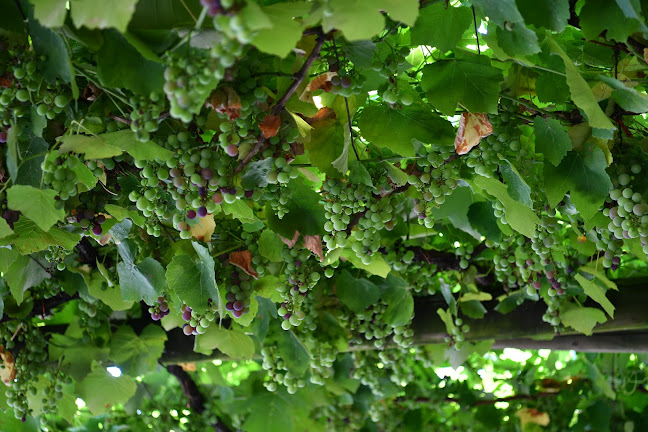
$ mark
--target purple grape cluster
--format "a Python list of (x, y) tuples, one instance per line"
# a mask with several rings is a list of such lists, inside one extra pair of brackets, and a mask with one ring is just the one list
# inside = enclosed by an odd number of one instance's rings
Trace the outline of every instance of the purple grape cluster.
[(224, 11), (220, 0), (201, 0), (201, 5), (207, 9), (207, 11), (208, 15), (212, 17), (223, 13)]
[(92, 233), (97, 236), (101, 235), (103, 232), (101, 225), (106, 221), (106, 217), (100, 214), (96, 215), (94, 211), (89, 209), (78, 209), (76, 216), (76, 220), (80, 225), (84, 229), (90, 229), (92, 226)]
[(157, 321), (168, 315), (170, 313), (168, 304), (164, 296), (160, 296), (162, 297), (158, 297), (157, 302), (154, 306), (149, 307), (148, 311), (151, 315), (151, 318), (155, 321)]
[(187, 322), (183, 324), (183, 331), (186, 336), (203, 334), (215, 318), (218, 310), (218, 302), (213, 301), (212, 299), (208, 299), (208, 310), (203, 314), (198, 314), (190, 307), (184, 304), (181, 309), (182, 313), (182, 318)]

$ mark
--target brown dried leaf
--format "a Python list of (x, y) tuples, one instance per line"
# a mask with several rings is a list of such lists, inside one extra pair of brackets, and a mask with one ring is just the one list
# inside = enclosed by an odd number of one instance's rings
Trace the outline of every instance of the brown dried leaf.
[(198, 218), (196, 223), (189, 228), (193, 237), (200, 241), (210, 241), (213, 233), (215, 229), (215, 223), (213, 214), (209, 214), (202, 218)]
[(15, 359), (11, 352), (5, 350), (4, 346), (0, 346), (0, 378), (6, 386), (11, 386), (12, 381), (16, 378)]
[(277, 234), (280, 239), (290, 248), (294, 247), (300, 235), (301, 234), (297, 231), (295, 231), (293, 238), (290, 240), (281, 236)]
[(309, 124), (312, 125), (325, 120), (330, 119), (336, 119), (336, 112), (332, 109), (327, 107), (323, 107), (312, 117), (309, 118), (307, 117), (303, 119)]
[(252, 253), (248, 250), (245, 251), (239, 251), (230, 253), (229, 258), (229, 263), (238, 267), (242, 269), (246, 273), (258, 280), (258, 274), (254, 270), (252, 266)]
[(305, 88), (303, 92), (300, 94), (299, 99), (305, 102), (312, 103), (313, 101), (312, 92), (316, 91), (321, 89), (327, 92), (329, 92), (332, 86), (330, 81), (333, 76), (338, 74), (334, 72), (326, 72), (314, 78), (309, 83)]
[(224, 86), (217, 89), (212, 93), (205, 103), (206, 106), (215, 110), (216, 111), (227, 114), (231, 121), (239, 117), (240, 117), (242, 107), (240, 98), (234, 89), (228, 86)]
[(280, 125), (280, 120), (279, 116), (268, 114), (264, 119), (259, 125), (259, 127), (263, 134), (266, 139), (270, 138), (276, 135), (279, 129)]
[(191, 362), (187, 363), (178, 363), (179, 367), (180, 365), (184, 371), (191, 372), (195, 372), (197, 369), (196, 363), (194, 362)]
[(516, 415), (520, 420), (521, 424), (523, 428), (528, 423), (532, 423), (537, 424), (541, 426), (546, 426), (550, 423), (550, 418), (548, 414), (540, 411), (534, 408), (523, 408), (517, 411)]
[(103, 246), (107, 244), (110, 240), (112, 237), (110, 233), (106, 233), (99, 239), (99, 243)]
[(479, 144), (482, 138), (486, 137), (492, 134), (493, 128), (486, 114), (479, 114), (464, 112), (461, 116), (459, 127), (456, 138), (454, 143), (457, 154), (462, 155), (468, 153), (471, 149)]
[(322, 241), (320, 235), (311, 236), (306, 234), (304, 237), (304, 246), (312, 252), (319, 257), (320, 261), (323, 261), (324, 257), (323, 258)]

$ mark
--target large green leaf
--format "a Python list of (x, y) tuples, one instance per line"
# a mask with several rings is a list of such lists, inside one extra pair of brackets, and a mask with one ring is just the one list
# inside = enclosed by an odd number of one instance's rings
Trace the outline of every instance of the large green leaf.
[(531, 198), (531, 188), (517, 170), (514, 165), (507, 160), (505, 159), (500, 161), (499, 168), (503, 179), (508, 188), (508, 193), (511, 198), (531, 208), (533, 207), (533, 202)]
[(83, 154), (86, 159), (101, 159), (108, 158), (120, 155), (124, 150), (135, 159), (140, 160), (153, 160), (164, 161), (170, 159), (174, 153), (150, 141), (142, 142), (137, 140), (134, 132), (130, 130), (121, 130), (123, 131), (114, 132), (91, 136), (83, 135), (66, 135), (60, 138), (61, 145), (59, 148), (59, 153), (73, 152)]
[(583, 6), (579, 14), (579, 22), (584, 36), (589, 39), (596, 40), (603, 31), (606, 31), (606, 38), (610, 40), (615, 40), (621, 42), (625, 42), (629, 36), (636, 32), (639, 28), (640, 24), (639, 20), (627, 19), (623, 12), (615, 1), (605, 0), (588, 0)]
[(377, 303), (380, 298), (380, 289), (373, 283), (366, 279), (359, 279), (355, 278), (347, 271), (344, 269), (336, 279), (336, 293), (341, 302), (354, 312), (359, 313), (364, 312), (366, 308)]
[[(51, 246), (61, 246), (68, 250), (72, 250), (81, 239), (81, 235), (77, 233), (73, 233), (54, 227), (50, 228), (49, 231), (44, 231), (32, 221), (22, 217), (20, 220), (14, 223), (14, 230), (12, 234), (0, 240), (0, 245), (11, 245), (13, 249), (22, 254), (25, 255), (44, 250)], [(4, 220), (0, 220), (1, 225)]]
[(523, 21), (523, 17), (520, 13), (516, 4), (516, 0), (473, 0), (473, 5), (481, 10), (488, 19), (503, 28), (507, 23), (510, 24), (517, 23)]
[(43, 25), (47, 27), (61, 27), (64, 23), (67, 12), (66, 3), (67, 5), (67, 0), (30, 0), (30, 2), (34, 7), (34, 17)]
[(548, 201), (550, 206), (555, 207), (564, 197), (566, 193), (570, 191), (570, 199), (585, 221), (589, 221), (599, 210), (607, 197), (612, 184), (606, 170), (607, 164), (603, 153), (597, 146), (588, 146), (579, 152), (570, 151), (557, 167), (548, 164), (544, 165), (545, 188)]
[(540, 116), (536, 116), (534, 122), (535, 142), (537, 151), (544, 154), (546, 160), (557, 167), (568, 151), (572, 149), (572, 143), (567, 133), (562, 125), (556, 119), (545, 119)]
[(149, 324), (144, 329), (140, 335), (135, 334), (132, 328), (125, 325), (120, 327), (111, 337), (109, 359), (115, 362), (120, 369), (127, 374), (133, 376), (138, 376), (143, 375), (155, 369), (158, 360), (162, 354), (167, 337), (166, 333), (159, 325)]
[(111, 87), (125, 88), (139, 94), (148, 96), (152, 92), (162, 93), (162, 88), (164, 84), (164, 66), (156, 62), (147, 59), (120, 34), (114, 30), (103, 31), (104, 42), (97, 56), (97, 73), (99, 78), (104, 85)]
[(215, 275), (214, 270), (215, 264), (207, 249), (203, 246), (196, 242), (192, 242), (193, 247), (199, 257), (193, 258), (188, 255), (176, 255), (167, 267), (166, 274), (166, 278), (168, 285), (183, 302), (197, 312), (202, 314), (207, 311), (209, 298), (213, 301), (219, 301), (219, 291), (215, 281)]
[(567, 80), (573, 102), (584, 112), (591, 126), (600, 129), (615, 129), (609, 118), (604, 114), (592, 92), (592, 90), (580, 73), (569, 56), (565, 52), (553, 39), (549, 38), (552, 52), (558, 54), (564, 62)]
[(281, 251), (283, 247), (283, 243), (279, 237), (275, 233), (270, 230), (264, 230), (261, 235), (258, 241), (258, 249), (260, 254), (272, 262), (281, 262), (282, 260)]
[(311, 6), (305, 2), (293, 2), (289, 3), (279, 3), (267, 6), (261, 8), (263, 13), (267, 18), (267, 22), (271, 26), (263, 25), (252, 39), (251, 43), (261, 51), (281, 57), (285, 57), (290, 53), (302, 36), (303, 27), (299, 20), (293, 19), (295, 17), (300, 17), (308, 12)]
[(389, 276), (386, 281), (388, 285), (384, 292), (381, 295), (381, 300), (388, 305), (383, 314), (383, 319), (386, 324), (393, 326), (403, 326), (409, 324), (414, 314), (414, 301), (412, 295), (404, 281), (393, 276)]
[(305, 183), (303, 179), (297, 178), (288, 183), (288, 187), (281, 192), (287, 195), (288, 201), (285, 207), (289, 212), (281, 219), (278, 218), (273, 210), (266, 210), (269, 228), (276, 233), (287, 238), (292, 238), (295, 232), (298, 231), (304, 235), (316, 235), (324, 233), (324, 224), (326, 221), (324, 208), (319, 204), (321, 196)]
[(305, 148), (308, 152), (309, 159), (312, 165), (318, 168), (321, 172), (325, 173), (330, 177), (340, 177), (340, 172), (333, 166), (333, 162), (343, 153), (345, 142), (345, 135), (343, 126), (337, 120), (329, 119), (315, 124), (311, 134), (311, 139), (305, 143)]
[(292, 331), (281, 331), (278, 335), (276, 344), (278, 354), (284, 361), (288, 370), (292, 370), (294, 375), (299, 376), (308, 369), (310, 356), (300, 339), (298, 339)]
[(233, 359), (244, 358), (250, 358), (255, 354), (254, 341), (249, 336), (242, 332), (237, 330), (228, 330), (220, 327), (215, 323), (208, 327), (205, 333), (196, 337), (195, 342), (194, 351), (209, 354), (215, 349), (217, 349)]
[(322, 25), (325, 32), (335, 29), (340, 30), (348, 41), (368, 39), (380, 33), (385, 25), (385, 19), (380, 11), (385, 11), (395, 20), (401, 21), (409, 25), (414, 25), (418, 15), (419, 4), (417, 0), (329, 0), (322, 21)]
[(533, 210), (525, 205), (511, 198), (507, 189), (507, 186), (495, 179), (478, 176), (473, 181), (475, 185), (483, 189), (496, 198), (504, 205), (508, 224), (514, 229), (527, 237), (532, 238), (535, 231), (535, 226), (539, 223), (539, 219)]
[(605, 323), (607, 319), (604, 313), (599, 309), (588, 307), (577, 306), (572, 303), (569, 303), (560, 310), (560, 317), (563, 325), (571, 327), (577, 331), (586, 335), (591, 335), (594, 327), (598, 324)]
[(634, 113), (643, 113), (648, 112), (648, 95), (639, 92), (635, 89), (627, 86), (617, 79), (600, 75), (598, 78), (613, 89), (612, 96), (617, 103), (625, 110)]
[(358, 116), (358, 125), (363, 137), (380, 147), (386, 147), (402, 156), (415, 156), (415, 151), (412, 143), (413, 139), (429, 144), (434, 143), (439, 144), (450, 143), (454, 141), (455, 133), (454, 129), (448, 121), (435, 114), (431, 109), (422, 104), (416, 104), (396, 110), (387, 104), (368, 106)]
[(556, 32), (562, 32), (566, 26), (570, 16), (569, 5), (569, 0), (516, 0), (517, 6), (526, 23), (531, 24), (537, 27), (543, 27)]
[(440, 3), (436, 3), (422, 9), (414, 27), (410, 30), (413, 43), (421, 45), (428, 45), (436, 47), (442, 51), (448, 51), (452, 49), (461, 41), (463, 34), (472, 24), (472, 13), (470, 9), (466, 7), (453, 7)]
[(582, 275), (578, 274), (575, 277), (575, 278), (583, 289), (586, 295), (603, 307), (603, 308), (608, 314), (612, 318), (614, 318), (614, 312), (615, 308), (608, 298), (606, 297), (605, 290), (601, 287), (592, 281), (585, 279)]
[(93, 29), (115, 28), (124, 34), (126, 30), (129, 22), (135, 10), (136, 0), (114, 0), (102, 2), (98, 2), (94, 0), (70, 0), (71, 17), (77, 27), (85, 26), (86, 28)]
[(143, 300), (150, 305), (154, 304), (159, 296), (166, 290), (166, 283), (164, 275), (164, 269), (160, 263), (149, 256), (139, 263), (135, 263), (137, 255), (137, 247), (131, 239), (118, 244), (118, 250), (122, 261), (118, 263), (117, 268), (123, 299), (127, 301), (138, 301)]
[(445, 115), (454, 115), (458, 104), (473, 113), (497, 113), (497, 107), (501, 82), (503, 78), (501, 70), (491, 66), (489, 58), (484, 56), (467, 56), (463, 58), (438, 61), (424, 67), (421, 82), (423, 89), (427, 92), (428, 100)]
[(118, 377), (114, 377), (102, 366), (98, 363), (92, 362), (92, 372), (83, 379), (83, 381), (77, 383), (75, 389), (77, 393), (84, 401), (89, 410), (94, 414), (100, 414), (109, 411), (113, 405), (124, 403), (134, 395), (136, 390), (136, 383), (132, 378), (126, 375), (122, 375)]
[(242, 429), (246, 432), (290, 432), (294, 431), (293, 413), (290, 405), (285, 401), (283, 396), (274, 393), (259, 395), (253, 398), (250, 404), (251, 409), (250, 414), (246, 419)]
[(42, 190), (31, 186), (15, 185), (7, 190), (7, 202), (10, 209), (20, 211), (26, 217), (32, 220), (42, 231), (48, 231), (52, 226), (65, 217), (65, 212), (63, 208), (57, 208), (56, 201), (57, 194), (54, 190), (46, 189)]

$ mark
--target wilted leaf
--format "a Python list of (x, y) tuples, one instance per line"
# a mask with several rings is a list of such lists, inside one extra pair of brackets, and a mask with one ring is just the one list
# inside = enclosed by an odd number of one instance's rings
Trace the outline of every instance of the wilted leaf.
[(304, 238), (304, 246), (312, 252), (319, 257), (320, 261), (323, 261), (322, 241), (320, 235), (313, 235), (315, 236), (306, 235)]
[(523, 408), (517, 411), (516, 415), (520, 420), (521, 424), (523, 428), (528, 423), (532, 423), (537, 424), (541, 426), (546, 426), (550, 423), (550, 418), (548, 414), (540, 411), (534, 408)]
[(294, 235), (292, 239), (288, 239), (278, 234), (277, 234), (280, 239), (290, 248), (294, 247), (300, 235), (299, 231), (295, 231)]
[(229, 263), (238, 267), (242, 269), (246, 273), (258, 280), (258, 274), (254, 270), (252, 266), (252, 256), (251, 251), (247, 250), (245, 251), (239, 251), (230, 253), (229, 259)]
[(486, 114), (484, 114), (464, 112), (461, 116), (458, 130), (454, 143), (457, 154), (462, 155), (468, 153), (471, 149), (479, 144), (482, 138), (489, 136), (493, 133), (493, 128)]
[(215, 229), (215, 224), (214, 217), (211, 213), (206, 216), (198, 219), (194, 225), (190, 227), (191, 235), (198, 240), (207, 242), (210, 241), (212, 235)]
[(328, 107), (323, 107), (312, 117), (305, 119), (308, 124), (312, 125), (316, 123), (330, 118), (334, 119), (336, 118), (336, 114), (334, 110)]
[(263, 121), (259, 124), (259, 128), (260, 128), (265, 138), (270, 138), (276, 135), (279, 129), (280, 125), (280, 119), (278, 116), (270, 114), (265, 117)]
[(313, 102), (312, 92), (316, 91), (321, 89), (327, 92), (329, 92), (332, 86), (330, 81), (333, 76), (338, 74), (334, 72), (326, 72), (314, 78), (309, 83), (299, 97), (300, 100), (311, 103)]
[(13, 381), (16, 377), (15, 360), (12, 354), (7, 350), (5, 350), (4, 346), (0, 346), (0, 358), (1, 362), (0, 367), (0, 378), (5, 385), (10, 386)]
[(241, 107), (242, 107), (240, 98), (233, 88), (226, 86), (217, 89), (210, 95), (205, 104), (208, 107), (213, 109), (218, 112), (227, 114), (231, 121), (241, 116)]

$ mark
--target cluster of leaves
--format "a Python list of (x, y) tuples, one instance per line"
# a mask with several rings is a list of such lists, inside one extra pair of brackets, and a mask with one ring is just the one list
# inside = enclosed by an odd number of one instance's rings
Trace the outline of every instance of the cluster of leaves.
[[(622, 386), (599, 369), (605, 357), (563, 358), (573, 369), (512, 365), (484, 355), (494, 340), (508, 337), (483, 328), (478, 320), (518, 309), (541, 311), (542, 318), (526, 336), (616, 329), (611, 295), (629, 279), (646, 275), (648, 256), (647, 120), (645, 6), (637, 1), (560, 0), (382, 1), (120, 0), (119, 5), (90, 1), (0, 0), (0, 319), (0, 372), (11, 389), (0, 406), (10, 427), (36, 428), (35, 418), (48, 430), (153, 427), (160, 417), (164, 428), (278, 430), (492, 430), (495, 421), (512, 430), (590, 428), (621, 421), (640, 429), (645, 402), (626, 388), (622, 403), (608, 403)], [(510, 405), (501, 408), (480, 392), (477, 370), (494, 366), (519, 370)], [(180, 387), (157, 365), (214, 358), (248, 359), (235, 381), (211, 364), (191, 375), (170, 368)], [(645, 372), (638, 358), (626, 356), (611, 366), (641, 391)], [(470, 383), (439, 378), (432, 367), (447, 361), (455, 368), (468, 360)], [(568, 382), (555, 391), (536, 381), (542, 378)], [(114, 378), (105, 367), (117, 366), (123, 375)], [(156, 408), (155, 398), (166, 401), (164, 413)], [(458, 403), (470, 414), (454, 417)], [(413, 342), (438, 344), (412, 349)]]

